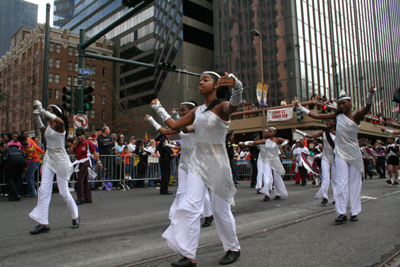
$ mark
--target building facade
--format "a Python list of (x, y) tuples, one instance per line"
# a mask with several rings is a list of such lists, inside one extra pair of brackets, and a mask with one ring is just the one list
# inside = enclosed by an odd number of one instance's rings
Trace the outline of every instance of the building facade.
[(38, 9), (38, 5), (36, 4), (21, 0), (0, 0), (0, 57), (10, 50), (10, 37), (17, 32), (20, 27), (36, 28), (37, 23)]
[[(278, 106), (284, 96), (290, 104), (295, 96), (301, 101), (307, 101), (314, 95), (325, 96), (331, 100), (338, 97), (338, 93), (342, 88), (352, 97), (356, 109), (364, 106), (368, 87), (377, 84), (377, 92), (373, 109), (374, 114), (380, 113), (384, 116), (394, 118), (398, 115), (391, 112), (398, 105), (391, 101), (393, 93), (400, 85), (400, 34), (398, 25), (400, 21), (400, 2), (391, 0), (374, 1), (366, 0), (353, 1), (349, 0), (334, 1), (330, 0), (230, 0), (213, 1), (214, 14), (215, 66), (216, 70), (238, 73), (243, 82), (245, 90), (244, 101), (250, 103), (257, 103), (256, 90), (257, 83), (263, 81), (269, 85), (268, 106)], [(254, 34), (254, 29), (262, 34), (261, 38)]]
[[(156, 0), (140, 12), (108, 33), (106, 37), (114, 41), (114, 56), (121, 58), (152, 64), (163, 62), (176, 65), (178, 69), (199, 73), (213, 68), (214, 64), (213, 46), (214, 48), (212, 4), (212, 0), (174, 0), (170, 1)], [(136, 113), (136, 120), (142, 120), (144, 114), (153, 112), (148, 105), (153, 98), (158, 98), (167, 109), (177, 108), (183, 100), (193, 99), (198, 101), (202, 100), (197, 91), (198, 77), (152, 69), (132, 65), (114, 64), (114, 86), (119, 92), (119, 103), (114, 108), (115, 119), (130, 117)], [(81, 29), (85, 29), (88, 36), (92, 36), (126, 13), (129, 9), (121, 5), (120, 1), (94, 1), (85, 0), (78, 3), (73, 9), (73, 16), (69, 17), (70, 8), (63, 9), (59, 8), (67, 2), (63, 1), (55, 1), (54, 24), (77, 33)], [(138, 134), (148, 132), (155, 134), (150, 127), (137, 125), (141, 129)]]
[[(0, 128), (1, 132), (7, 132), (27, 130), (34, 131), (34, 124), (32, 118), (32, 104), (35, 99), (42, 100), (44, 40), (44, 25), (40, 24), (34, 29), (22, 28), (12, 36), (11, 41), (12, 48), (0, 61)], [(47, 104), (61, 104), (62, 88), (66, 86), (76, 86), (78, 82), (78, 56), (77, 47), (79, 36), (69, 31), (51, 28), (50, 33), (49, 60), (49, 70), (47, 94)], [(93, 109), (88, 112), (88, 126), (90, 130), (101, 127), (103, 123), (110, 124), (112, 120), (112, 107), (116, 94), (113, 86), (112, 71), (113, 63), (87, 59), (85, 68), (93, 70), (93, 74), (84, 82), (94, 88)], [(87, 49), (93, 53), (111, 56), (113, 43), (106, 39), (100, 39)], [(70, 127), (73, 128), (73, 112), (67, 112)]]

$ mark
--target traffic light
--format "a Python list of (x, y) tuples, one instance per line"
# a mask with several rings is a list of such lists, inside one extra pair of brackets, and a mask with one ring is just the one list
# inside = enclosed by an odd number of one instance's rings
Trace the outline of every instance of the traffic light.
[(72, 95), (73, 91), (72, 87), (63, 87), (62, 90), (62, 95), (63, 93), (62, 100), (63, 103), (62, 106), (63, 107), (65, 111), (72, 111)]
[(325, 104), (324, 103), (321, 107), (321, 114), (327, 114), (328, 112), (327, 105)]
[(141, 0), (123, 0), (122, 3), (123, 5), (128, 7), (130, 8), (135, 6), (141, 2), (143, 1)]
[(163, 62), (159, 62), (157, 65), (157, 68), (163, 70), (171, 71), (175, 71), (176, 70), (176, 66), (168, 63)]
[(83, 102), (83, 112), (91, 110), (93, 107), (92, 103), (91, 102), (93, 101), (93, 97), (91, 94), (94, 92), (93, 87), (86, 85), (83, 88), (82, 92), (83, 94), (82, 102)]
[(303, 118), (302, 111), (298, 109), (296, 109), (296, 118), (299, 124), (300, 123), (301, 123), (304, 117)]

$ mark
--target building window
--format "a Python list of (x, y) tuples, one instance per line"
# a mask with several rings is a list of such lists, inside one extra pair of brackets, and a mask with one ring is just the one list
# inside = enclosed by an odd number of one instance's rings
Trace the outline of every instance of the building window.
[(105, 77), (106, 72), (106, 68), (103, 68), (103, 77)]
[(102, 96), (102, 104), (105, 105), (105, 96)]
[(106, 88), (106, 82), (102, 82), (102, 90), (104, 91)]
[(68, 64), (68, 70), (71, 71), (72, 71), (72, 65), (73, 65), (71, 61), (69, 61)]
[(74, 77), (74, 86), (77, 86), (78, 84), (78, 78), (76, 77)]
[(60, 97), (60, 91), (56, 89), (55, 91), (54, 89), (54, 95), (55, 99), (59, 99)]
[(53, 67), (53, 58), (49, 58), (49, 67)]
[(79, 56), (78, 48), (77, 50), (75, 47), (75, 56)]
[(53, 82), (53, 73), (49, 73), (48, 78), (48, 82)]
[(93, 88), (94, 90), (95, 86), (95, 80), (91, 80), (91, 85)]
[(68, 78), (67, 82), (67, 85), (72, 85), (72, 77), (70, 76), (68, 76), (67, 80)]
[(48, 96), (46, 96), (50, 99), (53, 98), (53, 89), (49, 89), (49, 87), (47, 91), (48, 91)]
[(54, 52), (54, 43), (50, 42), (49, 45), (49, 50), (50, 52)]
[(60, 53), (61, 51), (61, 45), (60, 44), (56, 44), (56, 53)]
[(93, 99), (91, 103), (94, 104), (95, 102), (95, 95), (92, 95)]
[(104, 121), (105, 117), (105, 110), (102, 110), (102, 118)]
[(58, 83), (59, 83), (60, 75), (59, 74), (55, 74), (55, 81), (53, 82)]
[(95, 110), (91, 110), (90, 113), (90, 118), (95, 118)]
[(92, 74), (95, 75), (96, 67), (94, 66), (92, 66)]
[(78, 72), (78, 63), (75, 62), (74, 65), (74, 71)]
[(68, 54), (69, 56), (73, 56), (73, 47), (69, 47), (69, 51)]
[(56, 68), (60, 68), (60, 59), (55, 59), (55, 66)]
[(66, 111), (66, 115), (68, 118), (71, 114), (70, 111)]

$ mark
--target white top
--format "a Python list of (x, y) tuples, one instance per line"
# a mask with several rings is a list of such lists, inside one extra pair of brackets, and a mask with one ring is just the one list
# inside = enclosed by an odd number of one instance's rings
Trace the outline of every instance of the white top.
[(65, 133), (60, 133), (53, 130), (49, 125), (46, 129), (45, 134), (47, 145), (47, 149), (44, 157), (43, 164), (45, 166), (52, 171), (57, 174), (57, 176), (64, 179), (69, 180), (72, 173), (74, 169), (69, 156), (65, 148)]
[(197, 175), (205, 182), (206, 186), (219, 196), (227, 201), (232, 205), (234, 205), (234, 197), (236, 190), (233, 182), (229, 159), (226, 151), (225, 140), (230, 121), (224, 121), (211, 111), (204, 112), (206, 108), (204, 104), (198, 108), (197, 108), (193, 125), (196, 133), (195, 147), (191, 157), (191, 162), (190, 171)]
[(268, 139), (265, 144), (266, 152), (266, 162), (264, 162), (270, 166), (270, 167), (281, 175), (285, 175), (285, 171), (279, 156), (280, 152), (278, 144), (277, 144), (269, 139)]
[(129, 143), (127, 147), (128, 147), (128, 152), (131, 153), (135, 153), (136, 145), (134, 145), (131, 143)]
[(196, 137), (195, 133), (185, 133), (181, 131), (180, 130), (181, 146), (181, 154), (180, 158), (179, 167), (180, 168), (184, 170), (189, 170), (190, 168), (191, 157), (195, 146)]
[(299, 155), (296, 158), (297, 167), (298, 166), (303, 166), (301, 159), (301, 153), (309, 154), (309, 150), (308, 148), (304, 146), (303, 148), (299, 147), (298, 147), (293, 151), (293, 155)]
[(264, 163), (265, 163), (266, 157), (266, 150), (265, 143), (264, 145), (260, 145), (260, 150), (258, 158), (260, 160)]
[[(323, 134), (323, 145), (324, 149), (323, 150), (322, 159), (323, 159), (331, 165), (335, 165), (335, 157), (333, 148), (332, 148), (327, 139), (326, 136), (325, 131)], [(333, 141), (334, 143), (335, 141), (336, 136), (331, 133), (329, 133)]]
[(358, 143), (358, 133), (360, 126), (351, 120), (344, 114), (339, 114), (336, 118), (336, 132), (335, 147), (334, 152), (336, 156), (343, 160), (352, 165), (362, 173), (364, 172), (364, 166), (362, 157), (360, 149)]

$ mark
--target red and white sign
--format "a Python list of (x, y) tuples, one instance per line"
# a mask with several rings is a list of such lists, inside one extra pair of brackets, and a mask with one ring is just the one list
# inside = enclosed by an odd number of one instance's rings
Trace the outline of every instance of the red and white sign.
[(287, 108), (270, 110), (267, 111), (267, 120), (268, 122), (275, 121), (284, 121), (292, 119), (293, 107), (289, 107), (291, 108)]
[(79, 128), (88, 129), (88, 120), (87, 115), (74, 115), (74, 122), (73, 120), (74, 127), (75, 129)]

